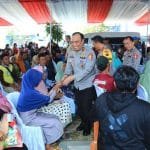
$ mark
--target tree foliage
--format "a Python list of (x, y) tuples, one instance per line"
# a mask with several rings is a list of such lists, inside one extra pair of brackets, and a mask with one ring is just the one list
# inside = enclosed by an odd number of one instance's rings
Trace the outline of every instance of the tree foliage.
[(109, 31), (109, 27), (104, 25), (102, 22), (101, 24), (90, 26), (86, 28), (85, 28), (83, 32), (86, 33), (100, 32), (105, 32)]
[[(57, 43), (61, 41), (63, 37), (63, 33), (61, 25), (56, 23), (51, 23), (51, 37), (53, 41), (57, 42)], [(47, 23), (45, 27), (45, 30), (47, 34), (47, 36), (50, 35), (50, 23)]]

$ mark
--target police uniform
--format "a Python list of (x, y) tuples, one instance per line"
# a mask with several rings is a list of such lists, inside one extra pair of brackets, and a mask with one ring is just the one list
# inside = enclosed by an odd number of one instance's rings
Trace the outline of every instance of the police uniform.
[(88, 48), (82, 48), (82, 50), (78, 51), (73, 51), (75, 50), (70, 51), (69, 55), (68, 56), (67, 63), (65, 71), (65, 75), (69, 75), (73, 74), (75, 78), (74, 81), (75, 91), (74, 89), (75, 95), (76, 103), (78, 107), (78, 112), (82, 122), (84, 124), (84, 128), (85, 130), (90, 128), (89, 115), (90, 109), (91, 111), (92, 101), (95, 100), (96, 96), (95, 90), (93, 86), (93, 82), (95, 75), (96, 72), (95, 67), (96, 58), (95, 54), (93, 50)]
[(138, 49), (134, 47), (133, 49), (125, 51), (123, 58), (123, 65), (131, 66), (132, 67), (138, 71), (141, 59), (141, 53), (137, 50)]

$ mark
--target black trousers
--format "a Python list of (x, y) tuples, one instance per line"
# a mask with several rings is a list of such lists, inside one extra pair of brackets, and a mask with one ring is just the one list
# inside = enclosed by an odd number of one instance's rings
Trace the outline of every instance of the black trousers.
[(87, 128), (91, 128), (91, 121), (90, 121), (91, 119), (90, 118), (91, 114), (90, 114), (92, 106), (92, 102), (95, 101), (96, 97), (96, 94), (95, 89), (92, 85), (92, 87), (84, 89), (85, 90), (79, 90), (75, 88), (74, 92), (75, 96), (76, 103), (78, 108), (77, 111), (80, 117), (82, 122), (85, 126), (85, 130)]

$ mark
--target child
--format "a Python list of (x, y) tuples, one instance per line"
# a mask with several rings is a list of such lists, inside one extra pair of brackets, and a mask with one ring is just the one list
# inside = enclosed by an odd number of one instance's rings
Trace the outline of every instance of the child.
[(99, 74), (96, 75), (94, 80), (94, 84), (95, 84), (100, 87), (104, 89), (106, 91), (110, 92), (114, 90), (115, 88), (114, 84), (114, 80), (112, 76), (111, 76), (109, 72), (110, 72), (110, 64), (108, 58), (107, 58), (103, 56), (99, 56), (97, 59), (97, 62), (96, 62), (98, 70), (99, 70)]

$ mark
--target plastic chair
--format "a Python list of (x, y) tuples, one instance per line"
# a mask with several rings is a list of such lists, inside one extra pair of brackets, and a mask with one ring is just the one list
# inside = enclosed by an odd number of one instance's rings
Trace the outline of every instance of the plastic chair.
[(5, 96), (7, 95), (7, 92), (5, 92), (3, 87), (0, 81), (0, 89), (1, 93)]
[(137, 90), (137, 98), (139, 98), (140, 99), (148, 102), (148, 94), (145, 88), (140, 84), (139, 83)]
[(16, 118), (17, 122), (19, 128), (23, 139), (23, 143), (27, 146), (29, 150), (45, 150), (45, 145), (43, 137), (43, 133), (42, 132), (41, 127), (35, 126), (28, 126), (24, 124), (17, 111), (16, 108), (18, 102), (18, 98), (20, 94), (19, 92), (15, 92), (7, 94), (7, 96), (6, 96), (8, 100), (12, 106), (12, 112)]

